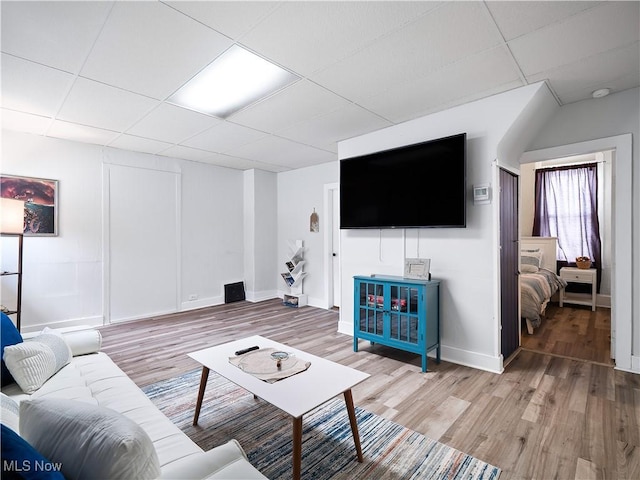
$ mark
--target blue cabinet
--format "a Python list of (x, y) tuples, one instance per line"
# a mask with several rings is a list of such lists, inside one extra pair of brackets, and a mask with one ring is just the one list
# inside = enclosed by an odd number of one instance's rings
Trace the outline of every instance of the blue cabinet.
[(427, 372), (427, 353), (436, 349), (436, 362), (440, 362), (439, 290), (440, 282), (436, 280), (431, 281), (406, 279), (401, 276), (354, 276), (354, 351), (358, 351), (358, 344), (361, 339), (415, 353), (422, 356), (422, 371)]

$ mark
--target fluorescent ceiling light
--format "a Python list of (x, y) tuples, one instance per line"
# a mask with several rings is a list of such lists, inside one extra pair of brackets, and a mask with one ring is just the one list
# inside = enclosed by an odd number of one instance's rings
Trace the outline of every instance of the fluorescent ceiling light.
[(235, 112), (299, 79), (299, 77), (238, 46), (234, 45), (196, 75), (169, 98), (167, 102), (218, 117), (225, 118)]

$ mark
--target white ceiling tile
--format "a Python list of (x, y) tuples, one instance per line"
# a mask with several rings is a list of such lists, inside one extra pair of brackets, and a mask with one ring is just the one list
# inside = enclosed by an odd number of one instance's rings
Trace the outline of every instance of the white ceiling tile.
[(596, 55), (570, 64), (529, 77), (528, 81), (532, 83), (543, 80), (548, 80), (551, 87), (563, 104), (573, 102), (591, 95), (593, 91), (599, 88), (610, 88), (612, 92), (619, 91), (638, 85), (640, 81), (640, 42), (629, 46)]
[(337, 156), (333, 153), (322, 150), (306, 145), (301, 144), (282, 138), (274, 136), (268, 136), (246, 145), (234, 149), (231, 153), (232, 155), (257, 161), (277, 165), (283, 167), (293, 167), (297, 168), (336, 160)]
[(165, 99), (232, 44), (230, 40), (218, 33), (159, 2), (117, 2), (98, 40), (81, 72), (83, 76), (138, 93), (159, 99)]
[(272, 172), (279, 172), (288, 170), (288, 168), (276, 166), (271, 164), (256, 161), (222, 154), (215, 154), (215, 153), (201, 160), (202, 162), (223, 167), (231, 168), (240, 170), (259, 169)]
[(74, 75), (9, 55), (1, 54), (1, 101), (3, 107), (35, 114), (53, 117), (62, 103), (74, 80)]
[[(374, 95), (386, 90), (389, 86), (423, 77), (445, 66), (469, 56), (500, 44), (501, 40), (482, 4), (477, 2), (451, 2), (422, 17), (402, 30), (387, 36), (345, 59), (310, 77), (341, 95), (356, 100)], [(451, 35), (451, 25), (456, 25), (456, 35)]]
[(613, 49), (638, 42), (640, 34), (640, 2), (604, 2), (604, 4), (573, 16), (563, 22), (557, 23), (511, 41), (509, 45), (514, 56), (525, 75), (531, 75)]
[(257, 25), (262, 19), (278, 6), (280, 2), (258, 1), (170, 1), (165, 3), (204, 24), (233, 39), (237, 39)]
[(602, 2), (590, 1), (545, 1), (544, 7), (540, 6), (540, 1), (491, 1), (485, 2), (500, 30), (507, 41), (554, 23), (559, 22), (579, 12), (598, 6)]
[(177, 158), (181, 158), (196, 161), (203, 161), (208, 158), (212, 156), (212, 153), (207, 151), (202, 150), (178, 145), (176, 145), (168, 148), (157, 153), (160, 155)]
[(2, 51), (11, 54), (73, 73), (78, 73), (96, 38), (111, 8), (113, 2), (53, 2), (3, 1), (1, 5), (1, 39)]
[(165, 103), (162, 103), (155, 109), (126, 132), (133, 135), (150, 138), (172, 143), (179, 143), (213, 126), (221, 121), (213, 117)]
[(239, 146), (252, 142), (267, 135), (266, 133), (228, 122), (223, 122), (181, 143), (191, 147), (218, 153), (228, 153)]
[(106, 145), (114, 140), (119, 134), (115, 132), (103, 129), (57, 120), (56, 119), (47, 133), (48, 136), (81, 142), (102, 145)]
[(58, 118), (72, 122), (121, 132), (124, 131), (158, 104), (155, 100), (86, 79), (78, 78), (59, 113)]
[(0, 110), (0, 126), (2, 130), (14, 131), (34, 134), (39, 135), (44, 135), (52, 121), (51, 118), (39, 116), (17, 111), (3, 109)]
[(121, 149), (141, 152), (153, 154), (156, 154), (172, 146), (170, 143), (135, 136), (126, 134), (122, 134), (109, 144), (108, 146)]
[(445, 105), (449, 107), (456, 104), (523, 85), (505, 47), (501, 46), (458, 62), (436, 72), (432, 75), (410, 82), (395, 85), (387, 91), (379, 95), (366, 99), (361, 102), (364, 107), (396, 123), (419, 117), (440, 109)]
[(279, 135), (298, 142), (321, 148), (330, 147), (332, 151), (337, 151), (336, 142), (384, 128), (392, 125), (392, 123), (354, 104), (350, 104), (339, 110), (301, 122), (279, 133)]
[(230, 117), (230, 121), (260, 130), (278, 132), (290, 126), (313, 117), (350, 105), (350, 102), (311, 82), (305, 80), (299, 82), (264, 100)]
[(303, 75), (307, 75), (336, 61), (360, 49), (373, 40), (389, 33), (412, 21), (426, 12), (437, 7), (439, 3), (415, 1), (416, 2), (282, 2), (281, 6), (250, 32), (242, 38), (242, 43), (250, 48)]

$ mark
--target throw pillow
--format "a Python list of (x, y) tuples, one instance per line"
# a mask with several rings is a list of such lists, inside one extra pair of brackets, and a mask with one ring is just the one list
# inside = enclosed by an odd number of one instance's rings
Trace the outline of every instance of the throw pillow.
[(69, 347), (61, 336), (49, 333), (45, 333), (16, 345), (6, 346), (3, 359), (16, 382), (25, 393), (31, 394), (38, 390), (47, 380), (64, 366), (69, 363), (72, 357)]
[(521, 271), (524, 273), (536, 273), (542, 265), (542, 252), (538, 250), (521, 250)]
[(0, 392), (0, 422), (4, 425), (8, 427), (17, 432), (18, 432), (19, 428), (19, 406), (14, 400), (3, 393)]
[(15, 382), (5, 364), (4, 357), (4, 350), (6, 346), (14, 345), (22, 342), (23, 340), (21, 335), (11, 320), (10, 317), (3, 312), (1, 312), (1, 320), (0, 335), (1, 351), (0, 356), (2, 357), (1, 368), (1, 387)]
[(88, 478), (133, 478), (142, 480), (155, 478), (160, 475), (159, 461), (153, 443), (145, 431), (132, 420), (114, 410), (79, 401), (55, 398), (42, 398), (22, 401), (20, 405), (20, 433), (25, 439), (46, 456), (62, 464), (62, 472), (68, 480)]
[(42, 455), (25, 440), (14, 431), (3, 424), (0, 426), (1, 430), (1, 449), (2, 477), (10, 479), (39, 480), (64, 480), (63, 476), (60, 472), (60, 465), (52, 462)]

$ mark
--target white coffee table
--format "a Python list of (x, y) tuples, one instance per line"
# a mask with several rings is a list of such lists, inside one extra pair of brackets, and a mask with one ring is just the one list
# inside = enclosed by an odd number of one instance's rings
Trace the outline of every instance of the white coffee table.
[[(369, 378), (368, 374), (307, 353), (260, 336), (253, 336), (187, 354), (203, 366), (193, 424), (197, 425), (210, 369), (228, 380), (292, 416), (293, 420), (293, 479), (299, 480), (301, 471), (302, 423), (303, 415), (311, 411), (340, 394), (344, 396), (359, 463), (363, 460), (351, 388)], [(298, 359), (311, 362), (311, 366), (303, 372), (273, 383), (267, 383), (229, 363), (229, 357), (235, 356), (235, 351), (256, 345), (262, 348), (272, 348), (295, 354)]]

